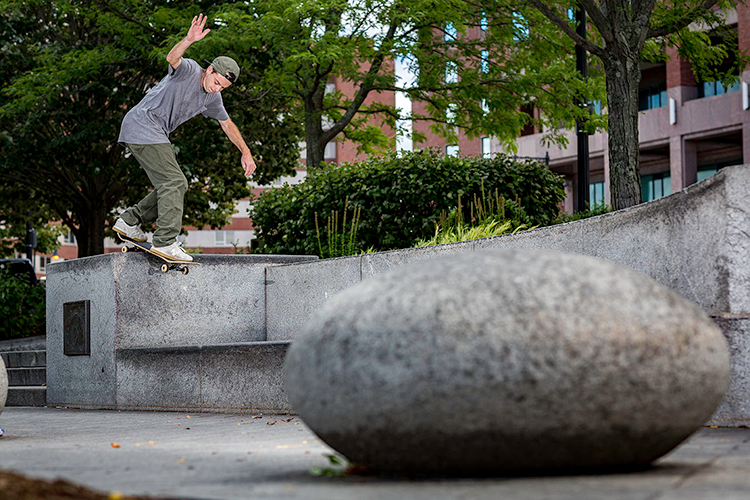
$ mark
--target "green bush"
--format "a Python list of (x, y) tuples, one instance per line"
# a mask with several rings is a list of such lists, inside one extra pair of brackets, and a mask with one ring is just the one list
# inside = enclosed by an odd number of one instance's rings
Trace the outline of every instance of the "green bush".
[(308, 171), (308, 176), (304, 183), (267, 190), (256, 200), (250, 212), (259, 240), (258, 252), (265, 253), (331, 255), (324, 240), (320, 248), (315, 215), (322, 226), (335, 212), (342, 214), (347, 197), (349, 207), (359, 209), (359, 221), (356, 232), (356, 248), (380, 250), (411, 247), (418, 240), (431, 238), (442, 213), (457, 209), (460, 196), (465, 202), (466, 220), (473, 220), (467, 201), (483, 196), (483, 189), (492, 196), (498, 195), (505, 208), (505, 216), (513, 225), (542, 226), (552, 224), (559, 215), (559, 205), (564, 198), (562, 178), (540, 163), (499, 156), (493, 159), (444, 157), (433, 150), (399, 155), (394, 154), (364, 162), (325, 167), (321, 169)]
[(4, 269), (0, 269), (0, 340), (38, 335), (44, 335), (46, 331), (46, 292), (44, 283), (40, 282), (35, 285), (30, 284), (27, 277), (12, 276)]

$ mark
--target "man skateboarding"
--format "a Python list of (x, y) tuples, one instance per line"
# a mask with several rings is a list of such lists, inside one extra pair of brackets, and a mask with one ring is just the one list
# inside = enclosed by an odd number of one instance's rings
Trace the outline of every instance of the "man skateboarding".
[(172, 260), (189, 262), (194, 259), (183, 250), (177, 239), (182, 223), (184, 198), (188, 183), (178, 164), (169, 136), (178, 126), (198, 114), (218, 120), (229, 139), (241, 152), (241, 164), (247, 178), (257, 169), (253, 158), (237, 127), (230, 119), (223, 105), (221, 91), (237, 81), (240, 71), (238, 64), (228, 56), (217, 57), (205, 70), (194, 60), (182, 57), (190, 45), (204, 38), (211, 30), (204, 29), (207, 18), (201, 14), (193, 19), (186, 37), (173, 47), (166, 58), (170, 65), (168, 75), (128, 112), (123, 120), (118, 141), (129, 149), (149, 177), (154, 189), (139, 202), (121, 214), (113, 228), (121, 238), (142, 242), (147, 240), (141, 224), (156, 221), (157, 229), (154, 234), (152, 252)]

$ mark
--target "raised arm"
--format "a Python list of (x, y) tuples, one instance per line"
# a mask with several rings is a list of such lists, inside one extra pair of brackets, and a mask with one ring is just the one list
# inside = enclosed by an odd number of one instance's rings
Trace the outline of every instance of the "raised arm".
[(239, 130), (229, 117), (226, 121), (219, 121), (223, 130), (230, 140), (242, 153), (241, 162), (246, 177), (248, 177), (256, 170), (256, 165), (250, 151), (241, 135)]
[(182, 57), (188, 48), (193, 43), (202, 39), (210, 32), (210, 29), (204, 29), (207, 19), (207, 17), (202, 14), (197, 15), (199, 16), (194, 17), (186, 37), (176, 44), (170, 51), (166, 58), (173, 69), (177, 69), (181, 62)]

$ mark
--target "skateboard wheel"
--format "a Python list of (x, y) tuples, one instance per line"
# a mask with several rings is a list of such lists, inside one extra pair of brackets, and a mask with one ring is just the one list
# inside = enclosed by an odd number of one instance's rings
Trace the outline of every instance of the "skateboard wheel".
[(128, 251), (128, 247), (126, 246), (122, 246), (121, 251), (123, 253), (127, 253)]
[(189, 268), (187, 267), (183, 267), (181, 271), (183, 275), (188, 275), (189, 271)]
[(162, 273), (167, 273), (169, 269), (169, 268), (168, 264), (164, 263), (166, 264), (162, 264), (160, 268)]

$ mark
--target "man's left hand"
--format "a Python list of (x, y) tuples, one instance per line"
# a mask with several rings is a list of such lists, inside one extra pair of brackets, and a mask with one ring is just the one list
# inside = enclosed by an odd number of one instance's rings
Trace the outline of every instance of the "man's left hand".
[(256, 169), (256, 165), (254, 160), (249, 152), (247, 152), (242, 155), (241, 161), (246, 177), (250, 177)]

